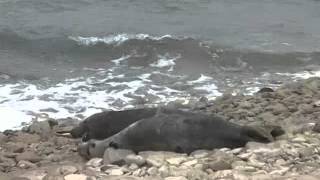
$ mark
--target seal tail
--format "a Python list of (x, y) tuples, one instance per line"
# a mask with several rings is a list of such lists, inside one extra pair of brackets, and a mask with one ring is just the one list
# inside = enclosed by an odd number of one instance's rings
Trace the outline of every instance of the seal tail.
[(242, 130), (243, 135), (247, 136), (250, 142), (251, 141), (261, 142), (265, 143), (273, 141), (273, 137), (268, 133), (260, 129), (259, 130), (256, 128), (251, 127), (247, 126), (243, 127), (243, 132)]
[(249, 137), (252, 141), (265, 142), (269, 142), (274, 141), (275, 138), (284, 134), (286, 132), (279, 126), (268, 126), (262, 127), (256, 126), (250, 127), (248, 126), (244, 126), (243, 131), (244, 134)]

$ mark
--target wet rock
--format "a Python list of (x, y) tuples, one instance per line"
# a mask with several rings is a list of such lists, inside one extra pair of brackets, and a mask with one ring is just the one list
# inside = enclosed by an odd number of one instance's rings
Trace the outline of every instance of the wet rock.
[(105, 152), (103, 158), (103, 163), (106, 164), (123, 164), (125, 163), (125, 159), (128, 155), (133, 154), (134, 154), (134, 152), (130, 150), (125, 149), (121, 149), (108, 148)]
[(18, 161), (18, 162), (22, 160), (31, 162), (32, 163), (36, 163), (42, 160), (42, 158), (33, 152), (31, 151), (28, 151), (24, 152), (16, 156), (16, 161)]
[(63, 178), (66, 180), (87, 180), (88, 177), (84, 174), (70, 174), (66, 176)]

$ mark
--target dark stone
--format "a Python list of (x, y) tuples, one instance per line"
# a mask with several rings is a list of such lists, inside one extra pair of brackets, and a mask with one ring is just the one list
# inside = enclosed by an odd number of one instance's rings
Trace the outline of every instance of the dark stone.
[(260, 89), (257, 93), (268, 93), (266, 92), (270, 93), (268, 92), (273, 92), (275, 91), (271, 88), (267, 87), (264, 87)]
[(320, 122), (316, 123), (312, 130), (315, 132), (320, 133), (320, 123), (318, 123)]

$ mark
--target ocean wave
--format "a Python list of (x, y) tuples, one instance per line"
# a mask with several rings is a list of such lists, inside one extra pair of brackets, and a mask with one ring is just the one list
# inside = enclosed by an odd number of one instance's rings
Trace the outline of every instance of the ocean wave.
[(125, 42), (129, 40), (145, 40), (147, 39), (157, 41), (167, 38), (176, 39), (185, 39), (183, 38), (178, 38), (171, 35), (155, 36), (154, 36), (147, 34), (130, 34), (122, 33), (124, 34), (107, 35), (109, 36), (101, 37), (91, 37), (73, 36), (69, 36), (69, 39), (76, 41), (79, 45), (93, 46), (99, 43), (104, 43), (110, 45), (120, 45)]

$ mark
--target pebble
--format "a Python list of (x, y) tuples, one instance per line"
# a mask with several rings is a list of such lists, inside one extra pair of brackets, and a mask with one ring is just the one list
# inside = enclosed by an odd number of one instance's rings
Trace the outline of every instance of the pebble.
[(84, 174), (70, 174), (66, 176), (63, 178), (66, 180), (87, 180), (87, 176)]

